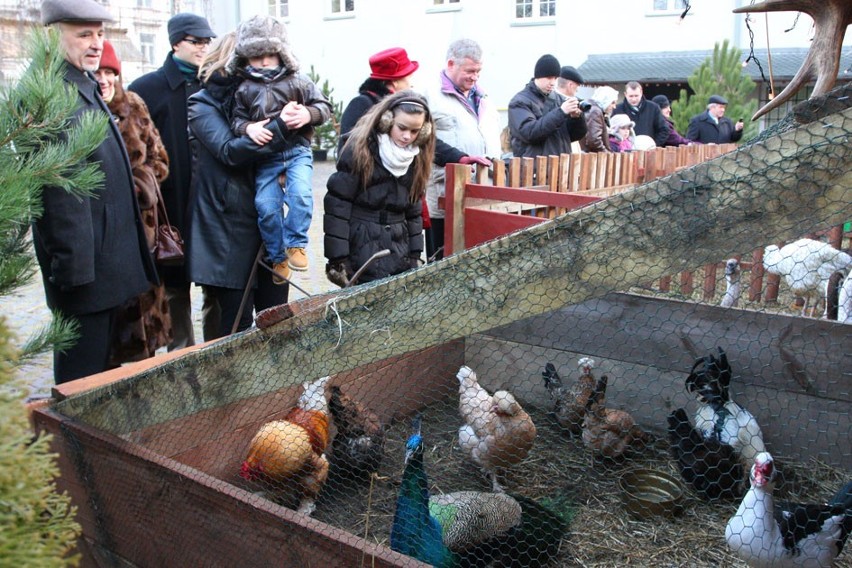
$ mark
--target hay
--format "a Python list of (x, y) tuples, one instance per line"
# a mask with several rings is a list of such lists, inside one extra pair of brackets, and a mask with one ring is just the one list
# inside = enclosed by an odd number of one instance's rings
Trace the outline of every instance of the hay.
[[(626, 470), (636, 467), (650, 467), (679, 476), (669, 455), (662, 424), (649, 447), (619, 462), (604, 462), (593, 458), (579, 440), (563, 433), (546, 411), (527, 408), (538, 428), (538, 438), (529, 458), (500, 478), (506, 490), (546, 502), (553, 507), (570, 500), (580, 508), (561, 543), (559, 560), (553, 565), (564, 567), (652, 566), (656, 568), (681, 567), (745, 567), (729, 550), (723, 540), (726, 521), (737, 510), (738, 502), (706, 503), (687, 487), (683, 514), (673, 519), (657, 518), (642, 520), (634, 518), (622, 508), (618, 479)], [(404, 446), (410, 431), (409, 420), (403, 420), (393, 425), (387, 435), (385, 460), (373, 484), (372, 495), (368, 485), (339, 484), (332, 479), (322, 492), (314, 517), (377, 543), (388, 545), (396, 498), (403, 466)], [(460, 424), (456, 399), (450, 398), (423, 408), (423, 434), (426, 447), (425, 460), (433, 494), (464, 490), (490, 491), (490, 486), (481, 471), (465, 459), (457, 445), (457, 428)], [(817, 461), (795, 463), (774, 455), (783, 477), (776, 491), (778, 498), (801, 502), (820, 502), (832, 496), (848, 474)], [(852, 555), (846, 550), (836, 566), (852, 567)]]

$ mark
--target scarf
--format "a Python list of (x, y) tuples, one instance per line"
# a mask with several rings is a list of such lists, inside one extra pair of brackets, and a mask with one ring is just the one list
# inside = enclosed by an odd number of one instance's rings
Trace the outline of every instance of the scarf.
[(173, 56), (173, 60), (181, 73), (185, 76), (187, 82), (192, 82), (198, 80), (197, 76), (198, 70), (198, 66), (193, 65), (185, 61)]
[(403, 148), (396, 145), (390, 138), (388, 134), (378, 134), (378, 143), (379, 155), (383, 165), (393, 176), (398, 178), (404, 175), (408, 170), (410, 165), (414, 159), (420, 152), (420, 148), (416, 146), (410, 145)]

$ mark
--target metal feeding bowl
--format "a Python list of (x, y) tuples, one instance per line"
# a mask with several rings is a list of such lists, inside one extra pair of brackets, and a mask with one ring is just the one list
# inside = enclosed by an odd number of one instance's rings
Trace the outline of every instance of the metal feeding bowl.
[(682, 510), (683, 487), (679, 480), (668, 474), (661, 471), (649, 469), (634, 469), (622, 474), (619, 483), (625, 508), (633, 515), (642, 518), (646, 518), (654, 516), (664, 516), (671, 517), (679, 514)]

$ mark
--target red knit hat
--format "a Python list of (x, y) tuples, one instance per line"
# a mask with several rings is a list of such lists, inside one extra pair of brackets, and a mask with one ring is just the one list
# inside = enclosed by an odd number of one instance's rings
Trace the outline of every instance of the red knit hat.
[(373, 55), (369, 58), (371, 72), (370, 78), (382, 80), (392, 80), (404, 78), (414, 73), (419, 67), (419, 63), (415, 61), (410, 61), (406, 50), (402, 48), (396, 47), (387, 49)]
[(104, 40), (102, 53), (100, 61), (99, 68), (105, 68), (112, 69), (117, 75), (121, 75), (121, 63), (112, 44), (108, 40)]

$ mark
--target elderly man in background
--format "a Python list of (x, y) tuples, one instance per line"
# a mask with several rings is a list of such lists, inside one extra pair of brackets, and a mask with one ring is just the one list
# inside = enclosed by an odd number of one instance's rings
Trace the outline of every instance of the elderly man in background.
[[(129, 299), (147, 290), (150, 283), (158, 283), (156, 272), (148, 249), (135, 192), (130, 162), (117, 125), (110, 119), (106, 137), (86, 162), (96, 165), (104, 177), (103, 187), (91, 197), (78, 197), (59, 187), (44, 187), (42, 195), (43, 215), (33, 225), (33, 243), (42, 274), (47, 304), (50, 308), (79, 322), (79, 337), (75, 345), (63, 352), (54, 351), (54, 379), (58, 384), (108, 369), (113, 328), (117, 310)], [(115, 20), (104, 7), (92, 0), (45, 0), (41, 7), (42, 22), (57, 29), (66, 63), (63, 70), (65, 82), (78, 93), (78, 105), (72, 120), (77, 122), (85, 112), (111, 116), (93, 74), (98, 68), (103, 51), (104, 21)]]
[(538, 59), (534, 68), (534, 75), (525, 88), (516, 94), (509, 103), (508, 114), (512, 151), (515, 157), (532, 157), (570, 153), (571, 142), (580, 140), (585, 136), (587, 129), (586, 122), (576, 97), (569, 97), (564, 99), (554, 91), (562, 70), (558, 61), (553, 55), (545, 54)]
[[(169, 220), (185, 238), (190, 234), (188, 219), (192, 163), (188, 136), (187, 99), (203, 87), (197, 73), (215, 34), (205, 18), (191, 13), (180, 13), (171, 17), (167, 24), (171, 50), (160, 68), (136, 79), (128, 88), (144, 100), (168, 154), (170, 174), (160, 186)], [(169, 351), (195, 344), (191, 313), (190, 282), (185, 265), (159, 268), (164, 281), (173, 325), (174, 336)], [(202, 327), (205, 338), (220, 337), (220, 307), (213, 298), (204, 293), (202, 312)]]
[(669, 126), (657, 104), (644, 98), (642, 85), (635, 81), (631, 81), (626, 84), (624, 93), (625, 99), (613, 109), (612, 116), (625, 113), (635, 124), (635, 134), (652, 137), (658, 148), (664, 146), (669, 136)]
[(712, 95), (708, 101), (707, 110), (702, 113), (691, 118), (688, 128), (686, 138), (704, 144), (712, 143), (717, 144), (722, 144), (739, 141), (742, 137), (744, 124), (741, 118), (734, 124), (730, 119), (724, 116), (728, 102), (725, 98), (719, 95)]
[[(479, 75), (482, 69), (482, 49), (474, 40), (460, 39), (450, 44), (447, 53), (447, 64), (440, 76), (440, 84), (425, 94), (435, 123), (436, 134), (439, 141), (463, 154), (459, 162), (491, 166), (490, 160), (484, 158), (495, 158), (500, 156), (500, 128), (497, 108), (478, 83)], [(439, 259), (443, 257), (445, 209), (438, 201), (445, 195), (445, 168), (436, 154), (436, 162), (427, 189), (426, 198), (431, 224), (431, 239), (427, 238), (427, 256)]]

